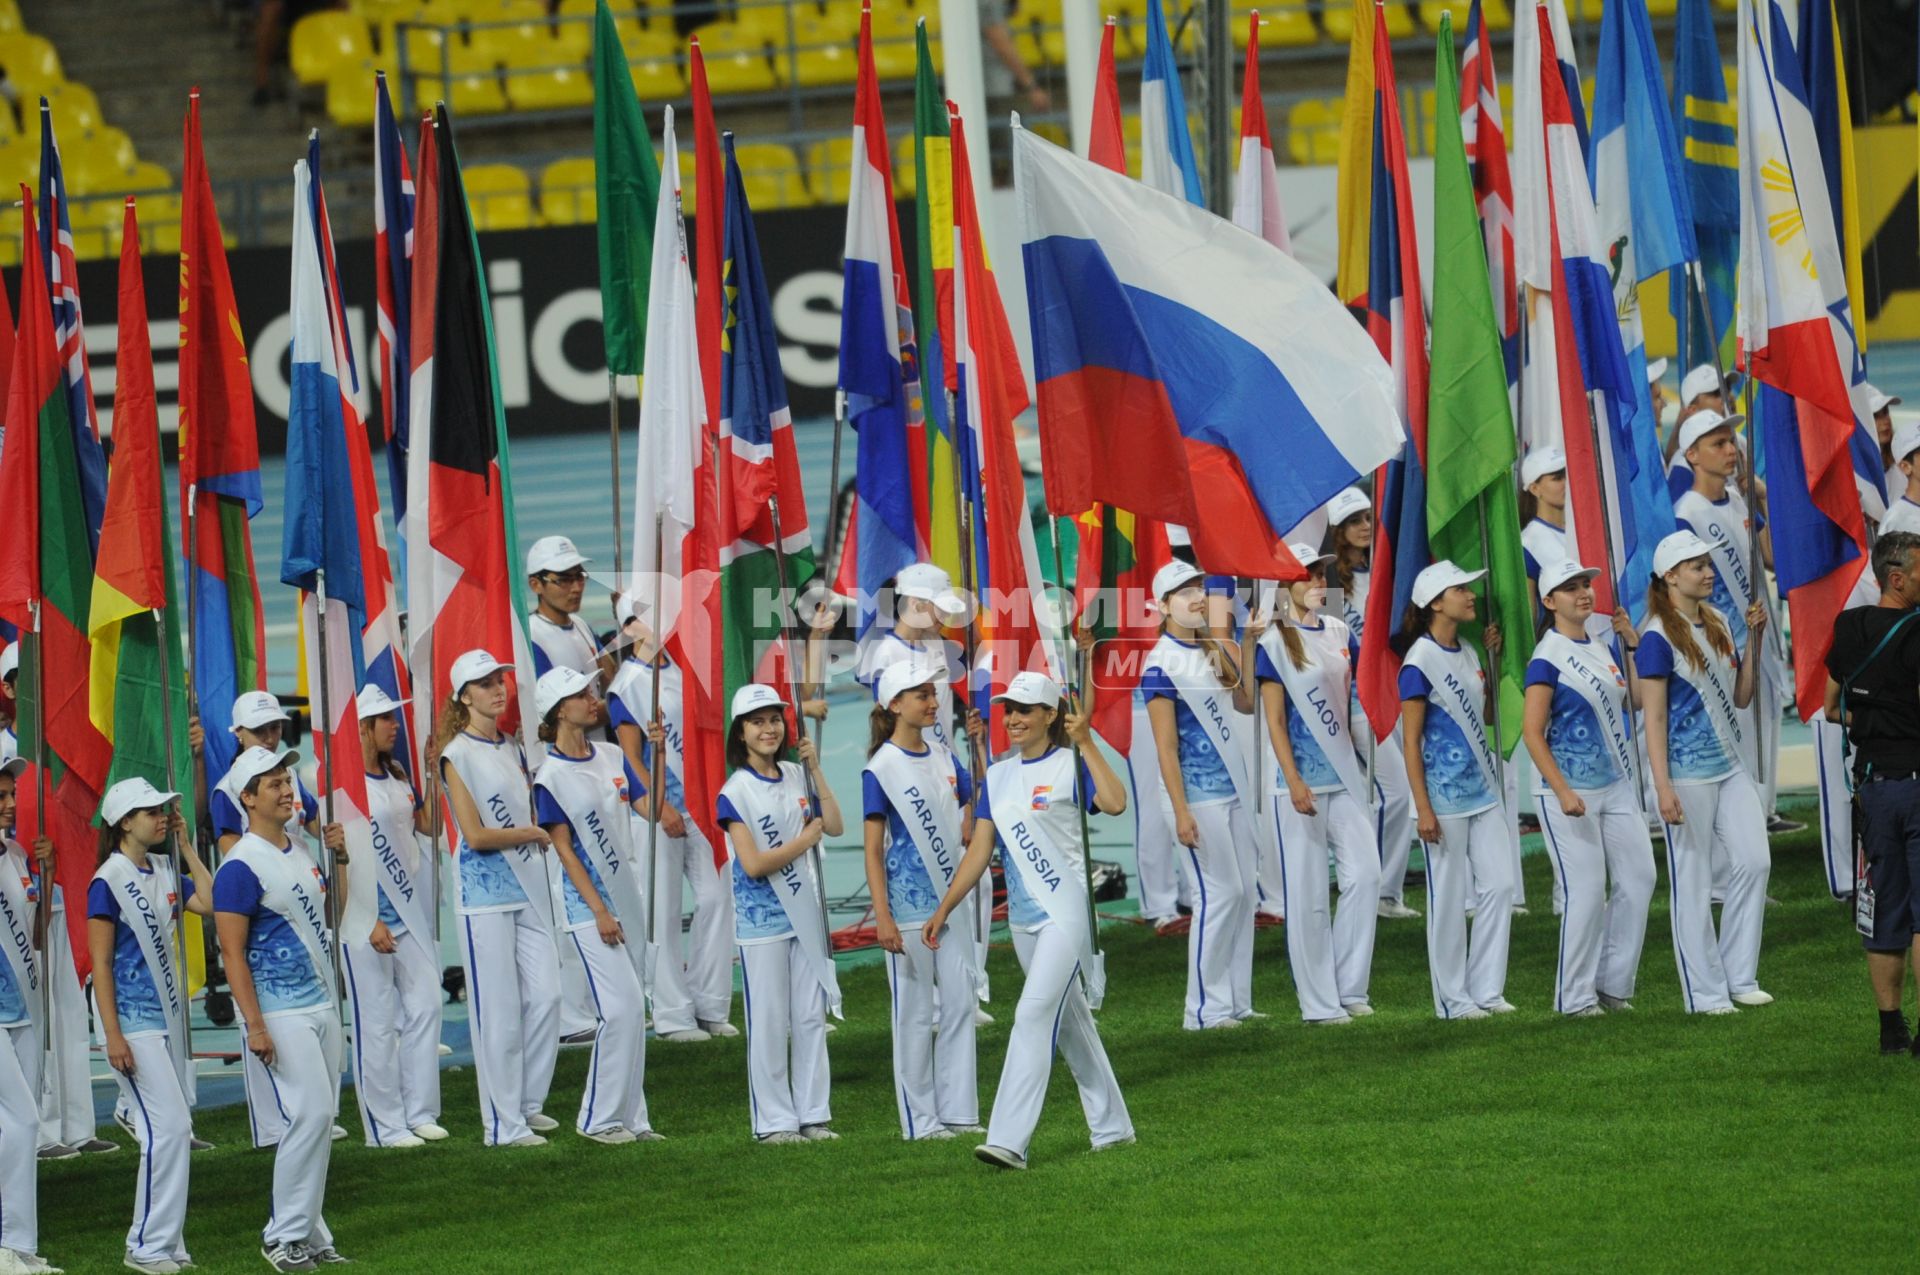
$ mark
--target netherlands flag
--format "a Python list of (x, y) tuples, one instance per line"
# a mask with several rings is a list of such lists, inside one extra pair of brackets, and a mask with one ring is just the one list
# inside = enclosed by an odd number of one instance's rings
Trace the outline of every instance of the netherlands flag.
[(1249, 37), (1244, 66), (1241, 132), (1238, 167), (1232, 210), (1233, 222), (1291, 255), (1291, 244), (1280, 196), (1276, 167), (1260, 85), (1258, 34), (1260, 19), (1257, 11), (1249, 15)]

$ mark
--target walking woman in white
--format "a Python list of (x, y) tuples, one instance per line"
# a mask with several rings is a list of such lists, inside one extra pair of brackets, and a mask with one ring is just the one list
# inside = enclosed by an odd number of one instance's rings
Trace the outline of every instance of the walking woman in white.
[[(1746, 760), (1754, 741), (1741, 716), (1755, 696), (1766, 607), (1757, 601), (1747, 609), (1747, 650), (1737, 658), (1727, 620), (1706, 601), (1715, 588), (1710, 546), (1691, 531), (1666, 536), (1656, 548), (1648, 594), (1648, 621), (1634, 660), (1642, 689), (1654, 792), (1666, 833), (1676, 963), (1688, 1012), (1727, 1014), (1739, 1005), (1762, 1006), (1774, 999), (1757, 985), (1757, 967), (1771, 865), (1764, 808)], [(1712, 907), (1715, 852), (1727, 859), (1730, 871), (1717, 935)]]
[[(638, 776), (651, 776), (652, 749), (662, 747), (662, 793), (649, 793), (638, 809), (659, 823), (655, 863), (645, 863), (648, 832), (642, 819), (633, 831), (641, 875), (640, 896), (652, 903), (657, 954), (651, 989), (654, 1031), (661, 1039), (678, 1044), (739, 1035), (731, 1024), (732, 960), (730, 901), (711, 847), (687, 810), (683, 785), (684, 757), (682, 672), (657, 645), (654, 635), (633, 615), (631, 596), (620, 603), (624, 639), (635, 643), (609, 687), (608, 712), (622, 751)], [(684, 888), (691, 887), (695, 905), (682, 956), (682, 901)], [(658, 665), (661, 726), (653, 728), (653, 678)]]
[[(1005, 704), (1006, 730), (1015, 751), (989, 768), (969, 847), (950, 888), (921, 935), (927, 947), (939, 949), (946, 920), (986, 871), (998, 843), (1007, 882), (1009, 926), (1025, 978), (984, 1143), (975, 1149), (976, 1158), (1002, 1168), (1026, 1169), (1029, 1144), (1040, 1116), (1057, 1045), (1075, 1079), (1095, 1152), (1135, 1141), (1133, 1125), (1090, 1011), (1104, 994), (1104, 966), (1094, 950), (1087, 888), (1083, 811), (1117, 815), (1126, 811), (1125, 788), (1092, 739), (1086, 716), (1060, 710), (1061, 688), (1043, 673), (1017, 673), (997, 702)], [(1075, 744), (1085, 761), (1075, 766)]]
[[(0, 1275), (59, 1271), (38, 1254), (37, 1191), (40, 1076), (45, 1050), (38, 1021), (43, 971), (34, 943), (39, 892), (36, 881), (51, 878), (54, 851), (51, 841), (42, 835), (35, 843), (36, 876), (22, 847), (9, 836), (0, 835), (0, 956)], [(13, 828), (18, 778), (28, 763), (17, 755), (0, 764), (0, 834)]]
[[(841, 999), (814, 866), (808, 854), (827, 836), (840, 836), (844, 822), (811, 740), (800, 739), (797, 763), (787, 759), (787, 704), (772, 687), (751, 683), (735, 692), (725, 748), (732, 771), (717, 800), (717, 818), (731, 850), (730, 878), (745, 1005), (750, 1116), (755, 1140), (769, 1145), (833, 1139), (825, 1015), (841, 1016)], [(809, 774), (818, 804), (807, 794)]]
[(645, 789), (617, 746), (592, 741), (586, 732), (605, 722), (604, 708), (591, 689), (595, 676), (562, 666), (543, 675), (534, 688), (540, 738), (549, 746), (534, 787), (535, 819), (548, 832), (563, 867), (564, 937), (578, 952), (598, 1022), (576, 1129), (584, 1138), (607, 1145), (663, 1140), (650, 1126), (645, 1096), (644, 916), (631, 837), (633, 802)]
[[(1270, 776), (1271, 836), (1286, 907), (1288, 956), (1303, 1020), (1313, 1024), (1342, 1024), (1371, 1013), (1369, 983), (1378, 914), (1380, 859), (1373, 820), (1363, 796), (1369, 791), (1351, 731), (1352, 658), (1358, 647), (1344, 621), (1323, 614), (1327, 566), (1333, 559), (1301, 544), (1289, 546), (1309, 576), (1288, 586), (1272, 627), (1259, 635), (1254, 664), (1261, 695), (1270, 760), (1261, 773)], [(1331, 904), (1327, 863), (1330, 848), (1339, 880), (1340, 903), (1336, 914)]]
[[(212, 915), (213, 877), (195, 850), (184, 819), (170, 809), (180, 794), (158, 791), (144, 778), (129, 778), (112, 785), (100, 805), (101, 857), (88, 891), (88, 942), (98, 1035), (131, 1119), (142, 1159), (135, 1179), (134, 1220), (127, 1234), (125, 1264), (129, 1269), (163, 1275), (192, 1265), (183, 1238), (191, 1150), (193, 1089), (185, 1046), (186, 984), (178, 963), (176, 906), (209, 919)], [(180, 848), (189, 873), (183, 881), (158, 851), (171, 837)]]
[(1147, 700), (1163, 786), (1163, 798), (1196, 894), (1196, 916), (1189, 933), (1188, 980), (1182, 1025), (1189, 1030), (1233, 1027), (1256, 1014), (1252, 1007), (1252, 961), (1256, 891), (1256, 839), (1252, 826), (1252, 781), (1246, 772), (1248, 751), (1234, 734), (1243, 726), (1235, 714), (1252, 712), (1251, 680), (1243, 678), (1236, 653), (1207, 635), (1207, 600), (1200, 570), (1176, 559), (1157, 571), (1152, 586), (1163, 615), (1163, 633), (1149, 654), (1139, 684)]
[(497, 721), (507, 706), (506, 667), (484, 650), (471, 650), (453, 662), (450, 680), (453, 687), (436, 732), (442, 779), (456, 828), (456, 907), (467, 980), (469, 1013), (485, 1146), (538, 1146), (559, 1123), (542, 1112), (558, 1054), (559, 974), (544, 856), (551, 838), (532, 818), (526, 758), (519, 741), (503, 735)]
[(1656, 876), (1645, 815), (1637, 799), (1628, 700), (1639, 693), (1633, 674), (1634, 630), (1625, 610), (1616, 610), (1612, 625), (1625, 655), (1624, 673), (1610, 646), (1588, 637), (1587, 623), (1594, 611), (1593, 570), (1565, 560), (1543, 567), (1539, 580), (1542, 602), (1553, 623), (1537, 644), (1526, 675), (1524, 738), (1537, 770), (1536, 795), (1552, 861), (1564, 898), (1554, 1007), (1562, 1014), (1585, 1017), (1630, 1008)]
[[(249, 829), (225, 855), (212, 885), (216, 928), (234, 1002), (245, 1029), (245, 1047), (268, 1071), (271, 1098), (286, 1121), (274, 1153), (271, 1208), (261, 1253), (277, 1271), (300, 1271), (340, 1260), (322, 1216), (342, 1060), (341, 1024), (334, 983), (325, 871), (287, 831), (299, 812), (291, 769), (299, 757), (252, 747), (239, 756), (232, 771)], [(324, 828), (323, 840), (335, 855), (343, 854), (344, 839), (338, 824)]]
[(881, 671), (871, 722), (869, 758), (862, 777), (865, 861), (878, 942), (887, 953), (896, 1094), (903, 1136), (907, 1140), (951, 1138), (958, 1133), (980, 1133), (974, 1004), (985, 992), (984, 976), (974, 960), (972, 922), (959, 934), (960, 941), (930, 950), (919, 936), (952, 884), (963, 852), (974, 794), (971, 779), (952, 752), (930, 736), (940, 706), (936, 686), (944, 671), (915, 657)]
[(394, 756), (401, 708), (379, 686), (367, 685), (357, 698), (374, 859), (348, 875), (348, 908), (342, 923), (342, 954), (353, 1021), (352, 1066), (366, 1145), (377, 1148), (406, 1149), (448, 1136), (440, 1124), (439, 1044), (441, 1023), (441, 981), (432, 910), (435, 903), (427, 878), (435, 866), (422, 853), (414, 834), (433, 835), (435, 816), (423, 805)]
[[(1405, 756), (1427, 870), (1428, 899), (1427, 924), (1430, 973), (1436, 1014), (1444, 1019), (1477, 1019), (1516, 1008), (1504, 998), (1512, 914), (1513, 874), (1506, 828), (1512, 818), (1501, 797), (1500, 766), (1487, 730), (1487, 702), (1491, 689), (1480, 654), (1459, 634), (1460, 626), (1477, 618), (1477, 601), (1470, 584), (1486, 575), (1443, 560), (1424, 569), (1414, 580), (1404, 632), (1413, 639), (1404, 655), (1399, 682), (1406, 739)], [(1491, 623), (1484, 630), (1489, 661), (1499, 655), (1502, 638)], [(1465, 910), (1474, 912), (1470, 939)]]

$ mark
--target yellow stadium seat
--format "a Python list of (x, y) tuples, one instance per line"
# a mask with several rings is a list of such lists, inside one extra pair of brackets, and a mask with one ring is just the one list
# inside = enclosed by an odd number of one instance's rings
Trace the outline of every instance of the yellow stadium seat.
[(1597, 24), (1601, 18), (1602, 5), (1601, 0), (1566, 0), (1566, 9), (1568, 20), (1574, 22), (1586, 21)]
[(918, 178), (913, 133), (907, 132), (895, 143), (891, 155), (895, 193), (897, 198), (911, 198), (916, 194)]
[(786, 174), (767, 174), (743, 175), (743, 186), (750, 207), (757, 211), (811, 206), (816, 202), (798, 173), (790, 171)]
[(475, 228), (481, 230), (523, 229), (540, 224), (539, 216), (534, 207), (530, 180), (525, 172), (516, 166), (504, 164), (480, 164), (467, 167), (462, 174)]
[(75, 139), (62, 148), (61, 159), (69, 190), (76, 195), (99, 194), (123, 189), (134, 161), (132, 142), (123, 131), (108, 127)]
[(858, 59), (856, 49), (845, 43), (830, 43), (811, 47), (800, 48), (793, 52), (791, 63), (787, 49), (775, 48), (772, 61), (776, 76), (784, 82), (789, 79), (802, 86), (851, 85), (858, 79)]
[(40, 168), (40, 143), (37, 137), (18, 136), (0, 146), (0, 189), (15, 191), (21, 183), (37, 187)]
[(1250, 12), (1257, 9), (1261, 19), (1259, 36), (1262, 47), (1299, 47), (1318, 43), (1320, 36), (1309, 15), (1303, 8), (1258, 3), (1254, 0), (1233, 0), (1232, 37), (1236, 48), (1244, 50), (1247, 45)]
[(1306, 98), (1293, 104), (1286, 117), (1286, 145), (1292, 162), (1298, 164), (1332, 164), (1338, 161), (1340, 121), (1343, 109), (1343, 98)]
[[(797, 5), (792, 7), (783, 3), (762, 3), (758, 0), (748, 0), (737, 7), (731, 24), (739, 29), (745, 37), (758, 44), (784, 48), (790, 41), (790, 15), (796, 24), (805, 17)], [(706, 27), (702, 26), (704, 46)]]
[[(799, 164), (799, 158), (791, 147), (781, 143), (736, 143), (735, 156), (741, 169), (750, 203), (756, 208), (791, 207), (805, 206), (813, 202)], [(684, 171), (683, 179), (691, 186), (691, 166)], [(847, 139), (841, 139), (843, 144), (850, 145)]]
[(20, 135), (20, 126), (12, 111), (0, 103), (0, 145), (5, 143)]
[[(803, 16), (808, 26), (825, 37), (844, 39), (850, 43), (857, 41), (863, 0), (821, 0), (818, 9), (804, 3), (796, 7), (796, 13)], [(912, 22), (904, 5), (888, 5), (883, 3), (875, 5), (874, 22), (876, 33), (884, 20), (882, 12), (890, 10), (908, 18), (909, 28)], [(1036, 0), (1022, 0), (1021, 6), (1023, 10)]]
[(472, 73), (454, 78), (449, 87), (437, 78), (423, 77), (415, 81), (415, 95), (416, 111), (429, 109), (438, 101), (444, 100), (459, 115), (497, 114), (508, 110), (508, 104), (496, 75), (491, 72)]
[[(718, 23), (700, 28), (703, 57), (710, 90), (716, 94), (732, 94), (765, 92), (777, 87), (778, 80), (764, 49), (746, 47), (737, 33), (726, 31), (734, 24)], [(717, 38), (717, 44), (709, 44), (709, 32)]]
[[(81, 84), (69, 82), (61, 85), (49, 95), (49, 108), (59, 135), (65, 136), (98, 127), (104, 122), (97, 99), (91, 89)], [(10, 123), (10, 112), (0, 111), (0, 115), (8, 115)]]
[[(1421, 23), (1431, 32), (1438, 33), (1441, 14), (1451, 12), (1456, 48), (1464, 48), (1467, 36), (1466, 27), (1471, 8), (1471, 0), (1422, 0), (1418, 7)], [(1490, 31), (1505, 31), (1511, 29), (1513, 20), (1512, 13), (1505, 0), (1482, 0), (1482, 11)]]
[(1673, 17), (1677, 11), (1677, 0), (1649, 0), (1648, 10), (1651, 17)]
[(807, 163), (812, 189), (822, 202), (844, 203), (849, 192), (852, 145), (850, 136), (837, 136), (816, 141), (807, 150)]
[[(1352, 6), (1344, 0), (1331, 0), (1322, 11), (1322, 20), (1329, 39), (1343, 43), (1350, 40), (1353, 26)], [(1408, 38), (1415, 34), (1414, 23), (1404, 4), (1395, 0), (1384, 5), (1388, 33), (1391, 39), (1398, 40)]]
[(688, 91), (688, 81), (680, 59), (672, 54), (630, 60), (629, 69), (637, 97), (643, 102), (655, 103), (680, 97)]
[(0, 33), (16, 32), (26, 29), (17, 4), (17, 0), (0, 0)]
[(24, 102), (64, 82), (65, 77), (59, 57), (53, 45), (44, 38), (23, 32), (0, 36), (0, 66), (4, 66), (9, 80)]
[(590, 74), (584, 69), (563, 67), (545, 70), (509, 70), (505, 76), (507, 97), (514, 110), (554, 110), (590, 106), (594, 99), (594, 87)]
[(548, 224), (557, 225), (592, 223), (597, 220), (597, 194), (595, 161), (590, 157), (579, 156), (554, 160), (541, 173), (539, 205), (541, 214)]
[[(326, 89), (326, 108), (329, 119), (341, 127), (356, 128), (370, 127), (374, 122), (376, 113), (374, 79), (371, 67), (362, 66), (342, 71), (329, 79)], [(394, 96), (396, 111), (404, 115), (408, 108), (399, 81), (390, 81), (390, 91)]]
[(340, 69), (361, 64), (372, 55), (372, 36), (365, 19), (350, 12), (333, 10), (310, 13), (297, 20), (289, 36), (288, 53), (290, 67), (297, 81), (304, 85), (324, 84)]
[(916, 70), (915, 11), (903, 5), (893, 5), (873, 14), (872, 27), (876, 73), (880, 79), (912, 79)]

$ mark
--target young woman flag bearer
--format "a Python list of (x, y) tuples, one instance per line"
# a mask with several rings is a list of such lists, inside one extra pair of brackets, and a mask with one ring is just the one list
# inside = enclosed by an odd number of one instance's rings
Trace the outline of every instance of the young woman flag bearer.
[[(174, 904), (203, 917), (212, 917), (213, 877), (194, 849), (185, 820), (169, 809), (180, 794), (158, 791), (145, 778), (129, 778), (110, 787), (100, 807), (101, 861), (88, 889), (88, 935), (96, 1020), (103, 1048), (132, 1121), (142, 1158), (135, 1181), (134, 1221), (127, 1234), (125, 1265), (130, 1269), (164, 1275), (192, 1265), (182, 1237), (188, 1191), (192, 1094), (188, 1073), (193, 1063), (184, 1055), (185, 979), (179, 967)], [(183, 881), (157, 851), (176, 836), (189, 874)]]
[[(1727, 1014), (1737, 1005), (1762, 1006), (1774, 999), (1757, 985), (1757, 967), (1770, 866), (1764, 807), (1746, 760), (1754, 743), (1741, 718), (1756, 693), (1767, 608), (1758, 601), (1747, 608), (1747, 650), (1737, 657), (1726, 618), (1705, 601), (1715, 589), (1711, 546), (1688, 530), (1666, 536), (1656, 548), (1648, 591), (1649, 619), (1635, 658), (1643, 696), (1654, 791), (1666, 830), (1675, 954), (1687, 1012)], [(1729, 872), (1719, 934), (1715, 933), (1712, 904), (1716, 850), (1728, 860)]]
[[(841, 1017), (841, 996), (826, 932), (811, 849), (843, 830), (842, 814), (821, 770), (813, 742), (802, 737), (797, 762), (787, 760), (787, 704), (772, 687), (752, 683), (739, 689), (733, 699), (725, 753), (733, 769), (717, 800), (717, 823), (725, 829), (732, 858), (730, 876), (747, 1023), (748, 1082), (753, 1136), (763, 1144), (832, 1140), (826, 1013)], [(819, 807), (808, 797), (806, 774), (810, 772)]]
[(448, 1136), (440, 1124), (439, 1043), (441, 1023), (441, 981), (432, 910), (436, 904), (426, 878), (435, 866), (420, 850), (414, 834), (433, 835), (437, 816), (423, 806), (406, 774), (394, 760), (401, 707), (380, 687), (369, 684), (357, 696), (374, 860), (348, 876), (348, 915), (343, 921), (342, 953), (354, 1021), (352, 1066), (366, 1145), (386, 1149), (412, 1148)]
[(1189, 933), (1188, 981), (1182, 1026), (1190, 1030), (1233, 1027), (1252, 1016), (1252, 963), (1256, 885), (1256, 840), (1251, 827), (1252, 781), (1246, 773), (1247, 750), (1234, 733), (1242, 728), (1235, 714), (1252, 711), (1251, 679), (1243, 679), (1236, 654), (1206, 635), (1207, 614), (1202, 572), (1176, 559), (1157, 571), (1152, 586), (1164, 616), (1162, 635), (1149, 654), (1140, 680), (1156, 742), (1165, 803), (1197, 897), (1196, 917)]
[[(286, 829), (299, 815), (291, 769), (299, 757), (254, 747), (239, 755), (232, 772), (250, 830), (227, 852), (212, 883), (213, 904), (223, 963), (250, 1054), (267, 1070), (269, 1095), (286, 1121), (274, 1153), (270, 1219), (263, 1232), (262, 1254), (277, 1271), (300, 1271), (340, 1261), (322, 1215), (342, 1061), (341, 1022), (334, 984), (325, 872)], [(344, 855), (344, 835), (337, 824), (324, 829), (324, 840), (335, 855)]]
[[(1006, 730), (1016, 752), (989, 768), (970, 845), (951, 886), (921, 935), (927, 947), (938, 949), (946, 919), (985, 873), (996, 844), (1000, 845), (1008, 892), (1008, 917), (1016, 954), (1027, 977), (1016, 1008), (1007, 1054), (989, 1123), (987, 1143), (974, 1149), (978, 1159), (1003, 1168), (1026, 1169), (1027, 1151), (1042, 1109), (1056, 1044), (1075, 1078), (1095, 1152), (1134, 1141), (1134, 1128), (1090, 1011), (1104, 993), (1104, 970), (1094, 950), (1087, 892), (1082, 810), (1117, 815), (1126, 811), (1125, 787), (1092, 740), (1087, 717), (1062, 711), (1060, 686), (1041, 672), (1019, 672), (996, 701), (1005, 704)], [(1072, 744), (1078, 744), (1085, 763), (1076, 767)]]
[(539, 737), (549, 745), (534, 788), (536, 821), (548, 832), (562, 865), (565, 940), (578, 952), (599, 1024), (575, 1129), (585, 1138), (608, 1145), (664, 1139), (650, 1127), (644, 1091), (645, 1047), (644, 949), (642, 943), (630, 942), (625, 927), (632, 924), (635, 938), (643, 938), (644, 912), (637, 881), (637, 860), (631, 840), (633, 802), (645, 789), (618, 747), (590, 740), (587, 730), (605, 723), (605, 709), (591, 689), (596, 676), (565, 667), (548, 671), (535, 686), (535, 707), (540, 716)]
[[(1323, 614), (1327, 567), (1334, 555), (1318, 555), (1306, 544), (1289, 546), (1309, 576), (1288, 586), (1274, 625), (1259, 636), (1254, 658), (1271, 758), (1272, 827), (1287, 920), (1288, 955), (1303, 1019), (1312, 1024), (1342, 1024), (1371, 1013), (1369, 986), (1380, 894), (1380, 852), (1366, 795), (1369, 789), (1350, 731), (1352, 658), (1358, 646), (1345, 622)], [(1327, 858), (1331, 847), (1340, 884), (1340, 903), (1336, 915), (1330, 904)]]
[(1616, 611), (1612, 625), (1624, 651), (1624, 674), (1610, 646), (1588, 637), (1587, 624), (1594, 611), (1593, 570), (1567, 560), (1543, 567), (1539, 580), (1542, 602), (1553, 623), (1536, 645), (1526, 676), (1524, 738), (1537, 770), (1536, 794), (1553, 864), (1564, 898), (1555, 1008), (1568, 1016), (1596, 1016), (1610, 1009), (1630, 1009), (1656, 875), (1645, 818), (1634, 788), (1635, 743), (1627, 719), (1629, 694), (1639, 698), (1633, 667), (1636, 634), (1625, 610)]
[(497, 721), (508, 705), (507, 668), (483, 650), (471, 650), (454, 661), (450, 680), (453, 688), (436, 732), (442, 779), (456, 828), (457, 909), (469, 994), (469, 1006), (484, 1143), (489, 1146), (538, 1146), (559, 1123), (542, 1112), (557, 1058), (560, 985), (544, 857), (551, 838), (533, 821), (525, 753), (518, 741), (502, 734)]
[[(974, 794), (970, 777), (955, 755), (928, 734), (940, 710), (935, 684), (944, 672), (918, 658), (899, 662), (880, 672), (871, 722), (869, 761), (863, 773), (864, 848), (878, 942), (886, 952), (893, 1014), (893, 1055), (897, 1102), (905, 1140), (952, 1138), (958, 1133), (980, 1133), (974, 1004), (985, 992), (984, 976), (974, 959), (971, 926), (956, 941), (932, 950), (919, 937), (953, 882), (964, 848)], [(936, 1003), (940, 1030), (934, 1033)]]
[[(1488, 679), (1480, 655), (1460, 636), (1460, 626), (1477, 618), (1477, 601), (1470, 584), (1486, 575), (1442, 559), (1420, 572), (1412, 587), (1405, 631), (1414, 638), (1404, 657), (1399, 682), (1406, 739), (1405, 756), (1427, 868), (1429, 902), (1427, 921), (1430, 972), (1436, 1013), (1443, 1019), (1477, 1019), (1516, 1008), (1504, 998), (1512, 912), (1513, 874), (1507, 828), (1514, 816), (1502, 799), (1501, 770), (1487, 727)], [(1490, 623), (1484, 631), (1489, 659), (1497, 657), (1502, 645), (1500, 631)], [(1465, 908), (1474, 913), (1470, 940)]]
[(54, 851), (49, 838), (36, 838), (37, 877), (22, 847), (7, 834), (14, 826), (17, 778), (27, 769), (28, 761), (15, 755), (0, 764), (0, 936), (5, 948), (0, 953), (0, 1275), (60, 1271), (38, 1255), (37, 1202), (37, 1149), (42, 1066), (45, 1052), (39, 1019), (44, 971), (34, 940), (40, 896), (37, 881), (51, 879)]

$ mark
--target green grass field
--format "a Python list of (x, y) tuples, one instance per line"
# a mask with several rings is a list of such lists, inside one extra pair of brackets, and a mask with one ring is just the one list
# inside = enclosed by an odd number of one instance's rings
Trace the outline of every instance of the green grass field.
[[(1382, 923), (1374, 974), (1375, 1016), (1338, 1030), (1299, 1024), (1279, 929), (1260, 932), (1255, 1002), (1274, 1016), (1235, 1032), (1182, 1033), (1183, 947), (1128, 924), (1105, 928), (1111, 989), (1099, 1022), (1139, 1132), (1139, 1145), (1093, 1156), (1066, 1068), (1058, 1066), (1027, 1174), (994, 1171), (972, 1159), (971, 1141), (903, 1145), (893, 1108), (885, 979), (874, 964), (842, 973), (849, 1019), (830, 1040), (839, 1143), (759, 1148), (748, 1141), (743, 1040), (651, 1048), (648, 1087), (653, 1120), (671, 1141), (608, 1149), (562, 1132), (550, 1148), (488, 1151), (479, 1147), (471, 1073), (448, 1075), (444, 1102), (453, 1142), (405, 1153), (365, 1150), (355, 1138), (334, 1148), (327, 1214), (341, 1249), (366, 1270), (440, 1272), (1183, 1268), (1412, 1269), (1833, 1270), (1899, 1261), (1913, 1250), (1911, 1153), (1919, 1120), (1920, 1062), (1876, 1056), (1876, 1023), (1850, 918), (1826, 898), (1811, 832), (1778, 841), (1762, 977), (1779, 1002), (1729, 1018), (1689, 1018), (1680, 1011), (1663, 883), (1655, 901), (1635, 1013), (1572, 1022), (1550, 1012), (1557, 933), (1544, 857), (1526, 860), (1534, 915), (1516, 920), (1509, 992), (1521, 1013), (1452, 1025), (1432, 1018), (1422, 922)], [(195, 1157), (187, 1242), (203, 1270), (263, 1270), (256, 1239), (268, 1208), (269, 1154), (245, 1149), (243, 1113), (227, 1108), (199, 1121), (220, 1148)], [(73, 1272), (118, 1268), (136, 1161), (125, 1153), (45, 1166), (41, 1177), (42, 1252)], [(983, 1104), (997, 1081), (1019, 976), (1010, 947), (994, 949), (997, 1024), (980, 1032)], [(548, 1111), (571, 1125), (586, 1055), (565, 1052)]]

